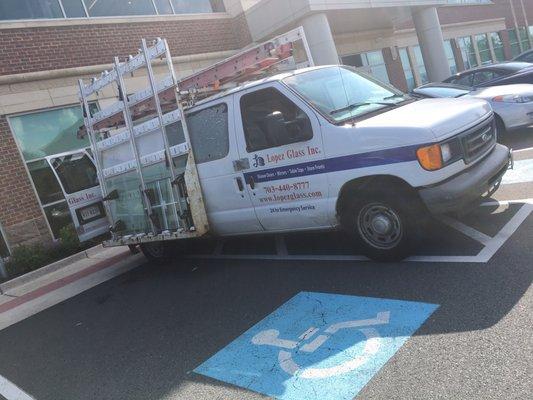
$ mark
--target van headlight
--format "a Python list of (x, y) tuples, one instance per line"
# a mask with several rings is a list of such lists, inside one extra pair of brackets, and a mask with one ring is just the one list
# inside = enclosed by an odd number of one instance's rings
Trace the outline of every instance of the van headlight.
[(497, 96), (492, 99), (492, 101), (496, 102), (511, 103), (524, 103), (533, 102), (533, 94), (519, 95), (515, 95), (509, 94), (511, 95), (503, 95)]
[(422, 147), (417, 150), (416, 154), (419, 162), (422, 167), (427, 170), (432, 171), (440, 169), (462, 158), (463, 154), (462, 147), (458, 137), (442, 143)]

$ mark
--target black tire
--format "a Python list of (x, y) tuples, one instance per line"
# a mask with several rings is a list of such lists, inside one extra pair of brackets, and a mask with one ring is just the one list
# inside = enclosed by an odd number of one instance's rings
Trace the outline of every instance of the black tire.
[(140, 248), (142, 252), (148, 260), (153, 261), (159, 263), (163, 263), (169, 261), (171, 257), (171, 253), (169, 243), (161, 241), (153, 242), (144, 243), (140, 244)]
[(388, 262), (401, 260), (411, 255), (418, 242), (419, 237), (418, 230), (427, 219), (427, 212), (425, 208), (417, 198), (406, 190), (401, 189), (397, 191), (371, 190), (366, 189), (364, 196), (354, 196), (348, 203), (342, 217), (343, 227), (353, 236), (364, 255), (374, 260)]

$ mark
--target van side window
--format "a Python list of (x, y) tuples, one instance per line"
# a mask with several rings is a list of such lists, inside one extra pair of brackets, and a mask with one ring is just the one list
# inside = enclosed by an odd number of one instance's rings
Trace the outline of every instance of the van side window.
[(187, 122), (189, 130), (196, 163), (198, 164), (221, 159), (227, 156), (229, 152), (228, 112), (228, 107), (224, 102), (187, 115)]
[(240, 101), (240, 105), (247, 150), (249, 152), (310, 140), (313, 136), (311, 123), (306, 113), (297, 106), (279, 91), (273, 88), (267, 88), (242, 96)]

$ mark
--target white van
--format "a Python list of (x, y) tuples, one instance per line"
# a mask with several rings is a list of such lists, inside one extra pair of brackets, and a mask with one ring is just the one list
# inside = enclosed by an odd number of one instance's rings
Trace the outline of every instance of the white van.
[[(199, 229), (201, 235), (222, 236), (342, 228), (356, 240), (367, 256), (379, 260), (398, 260), (408, 255), (420, 234), (425, 234), (419, 228), (428, 212), (435, 214), (463, 210), (497, 187), (510, 162), (510, 149), (497, 143), (497, 133), (493, 113), (487, 102), (476, 99), (414, 99), (348, 66), (324, 66), (306, 68), (269, 77), (243, 85), (197, 103), (186, 111), (186, 124), (166, 125), (165, 132), (177, 173), (186, 171), (187, 156), (173, 149), (181, 142), (190, 143), (201, 192), (197, 199), (205, 209), (207, 220), (202, 230), (192, 211), (193, 227), (180, 235), (180, 226), (170, 223), (172, 212), (165, 212), (178, 202), (171, 195), (174, 180), (158, 177), (157, 181), (167, 182), (166, 195), (146, 196), (150, 204), (143, 210), (148, 214), (151, 207), (159, 207), (158, 219), (151, 217), (152, 227), (123, 229), (108, 245), (140, 243), (146, 255), (153, 258), (162, 257), (174, 246), (172, 240)], [(162, 131), (137, 134), (138, 125), (130, 130), (138, 146), (141, 170), (148, 168), (150, 157), (143, 143), (153, 143)], [(99, 148), (104, 160), (102, 175), (108, 177), (123, 170), (125, 156), (104, 155), (105, 141)], [(111, 166), (109, 159), (121, 159), (121, 165)], [(192, 206), (197, 203), (188, 194), (181, 191)], [(162, 121), (170, 120), (171, 112), (164, 115)], [(165, 166), (161, 155), (158, 165)], [(189, 179), (187, 187), (190, 193), (192, 186)]]

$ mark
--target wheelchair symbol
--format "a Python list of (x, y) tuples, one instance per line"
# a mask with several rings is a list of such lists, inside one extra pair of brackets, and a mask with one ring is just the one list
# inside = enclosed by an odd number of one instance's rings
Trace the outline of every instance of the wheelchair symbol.
[[(265, 330), (255, 335), (252, 339), (252, 343), (259, 346), (263, 345), (276, 347), (281, 349), (278, 355), (278, 361), (282, 370), (291, 375), (297, 375), (303, 378), (310, 379), (325, 378), (345, 373), (357, 369), (368, 361), (372, 355), (376, 354), (380, 349), (382, 340), (378, 332), (371, 326), (389, 324), (390, 311), (378, 312), (376, 318), (360, 320), (347, 321), (333, 324), (324, 330), (324, 333), (317, 336), (310, 342), (303, 344), (309, 339), (319, 332), (319, 328), (311, 327), (298, 337), (298, 341), (283, 339), (279, 337), (280, 331), (273, 329)], [(290, 350), (298, 349), (297, 352), (312, 353), (322, 346), (331, 336), (342, 329), (351, 329), (356, 328), (365, 335), (366, 339), (364, 346), (363, 354), (334, 367), (322, 368), (308, 368), (302, 369), (293, 359)]]

